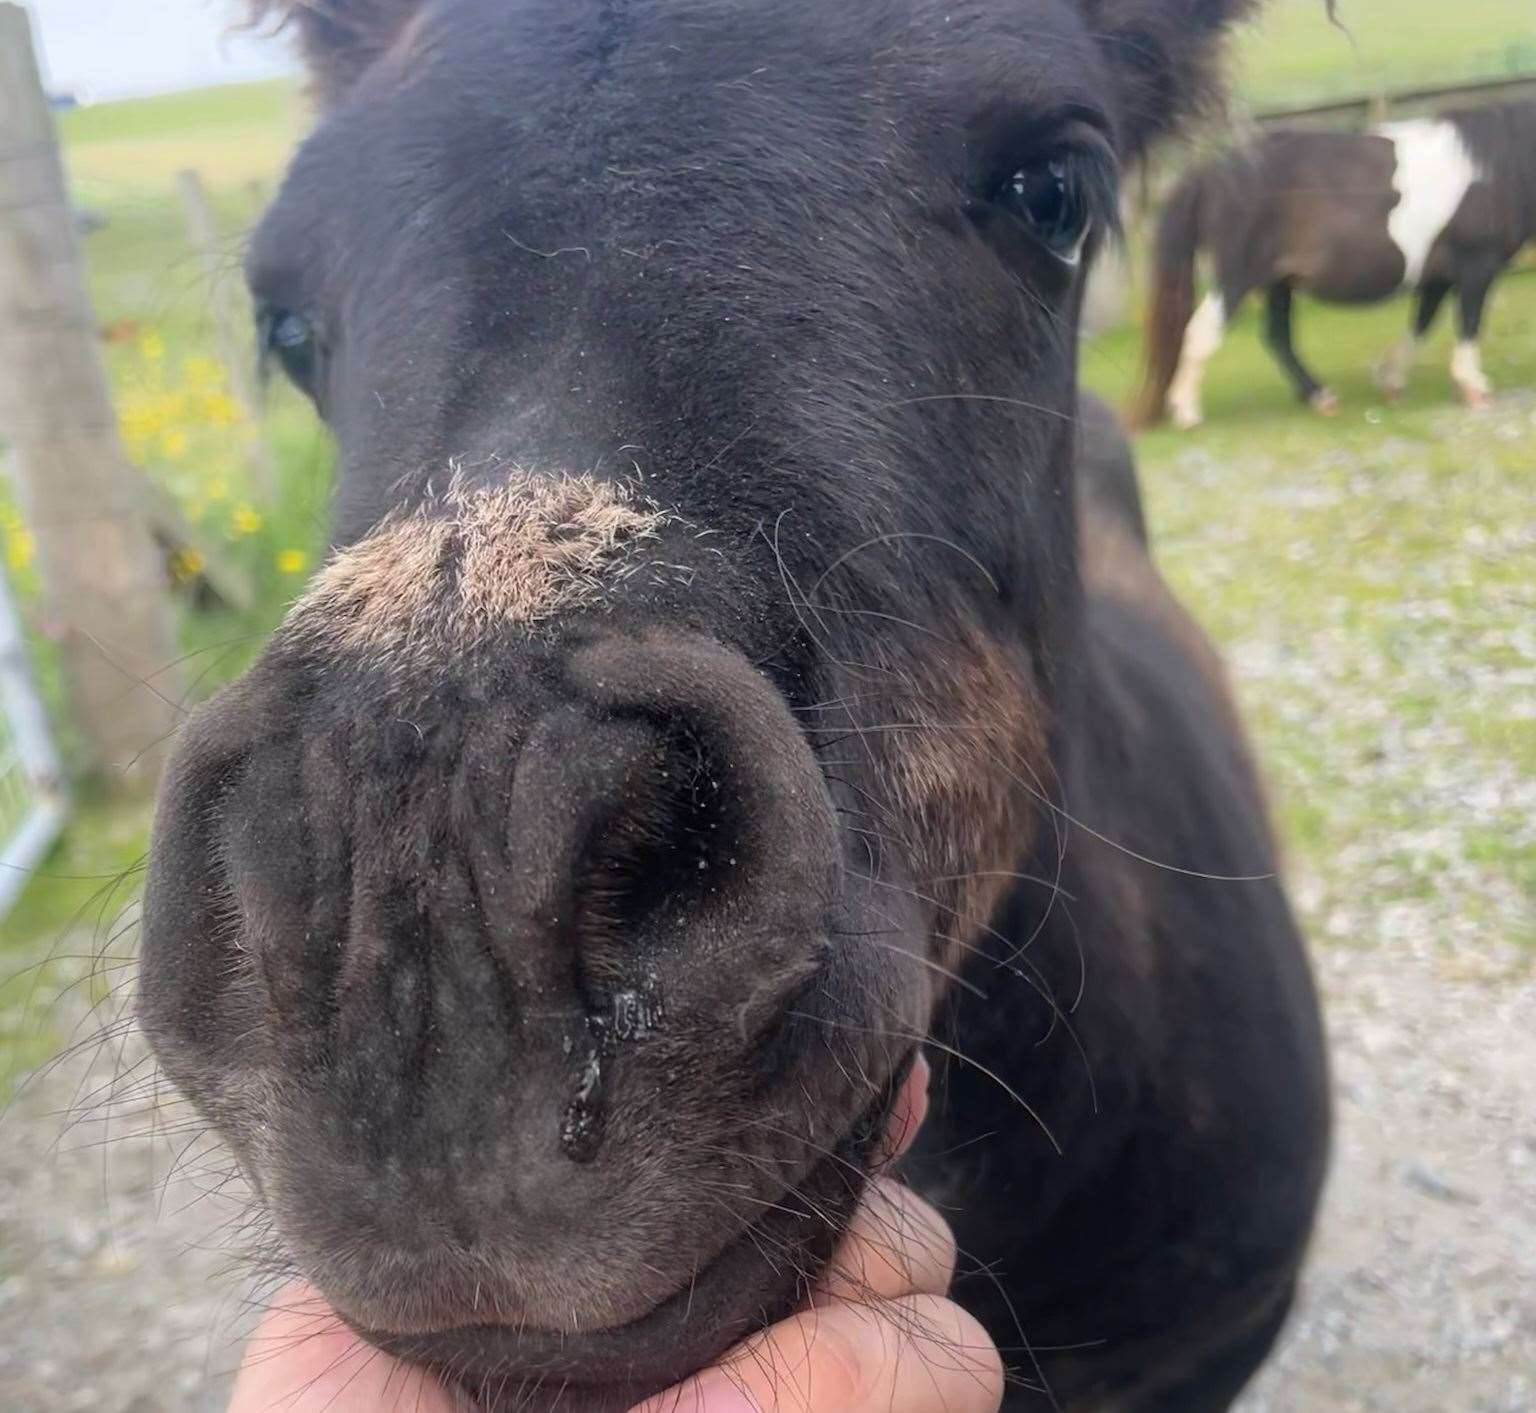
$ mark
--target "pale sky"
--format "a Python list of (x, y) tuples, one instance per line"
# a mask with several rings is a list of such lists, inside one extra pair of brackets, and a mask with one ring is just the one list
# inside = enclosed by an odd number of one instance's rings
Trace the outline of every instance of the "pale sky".
[(41, 38), (45, 80), (51, 92), (74, 92), (83, 99), (103, 99), (267, 77), (293, 68), (285, 42), (226, 35), (227, 27), (240, 10), (237, 0), (25, 0)]

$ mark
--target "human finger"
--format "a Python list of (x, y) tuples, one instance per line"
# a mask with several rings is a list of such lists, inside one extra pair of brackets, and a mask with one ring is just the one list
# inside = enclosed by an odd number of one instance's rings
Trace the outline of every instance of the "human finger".
[(976, 1320), (952, 1302), (933, 1295), (915, 1295), (893, 1301), (864, 1304), (841, 1302), (806, 1310), (747, 1342), (722, 1365), (640, 1406), (638, 1413), (998, 1413), (1003, 1393), (1003, 1369), (996, 1347)]
[(396, 1408), (424, 1413), (455, 1413), (464, 1406), (427, 1370), (394, 1358), (358, 1339), (311, 1288), (302, 1285), (289, 1288), (275, 1301), (248, 1342), (228, 1413), (321, 1413), (385, 1413)]
[(955, 1240), (941, 1214), (910, 1189), (891, 1178), (872, 1181), (812, 1300), (815, 1305), (838, 1300), (888, 1300), (916, 1294), (945, 1295), (952, 1283), (956, 1261)]

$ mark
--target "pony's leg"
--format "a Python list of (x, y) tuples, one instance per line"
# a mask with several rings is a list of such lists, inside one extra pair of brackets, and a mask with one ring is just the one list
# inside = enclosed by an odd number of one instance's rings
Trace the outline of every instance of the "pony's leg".
[(1459, 309), (1458, 341), (1451, 363), (1451, 372), (1464, 401), (1472, 409), (1488, 408), (1492, 401), (1492, 387), (1482, 368), (1479, 340), (1487, 298), (1492, 284), (1504, 263), (1489, 253), (1479, 252), (1461, 256), (1457, 261)]
[(1389, 350), (1378, 369), (1378, 384), (1389, 399), (1395, 401), (1405, 390), (1422, 341), (1427, 334), (1452, 286), (1451, 281), (1437, 278), (1425, 282), (1419, 287), (1411, 331)]
[(1266, 340), (1299, 397), (1325, 416), (1337, 412), (1338, 402), (1334, 394), (1321, 385), (1302, 363), (1296, 351), (1292, 334), (1293, 316), (1293, 287), (1288, 280), (1269, 285), (1267, 296)]
[(1223, 343), (1228, 317), (1227, 301), (1219, 291), (1214, 290), (1206, 296), (1187, 326), (1179, 366), (1169, 392), (1169, 403), (1174, 424), (1185, 431), (1203, 422), (1201, 393), (1205, 367)]

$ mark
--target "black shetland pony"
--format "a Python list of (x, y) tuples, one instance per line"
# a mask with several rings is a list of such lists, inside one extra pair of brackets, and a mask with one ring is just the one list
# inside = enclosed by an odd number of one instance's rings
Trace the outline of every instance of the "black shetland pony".
[[(1176, 425), (1190, 429), (1202, 420), (1201, 377), (1235, 310), (1254, 289), (1266, 291), (1266, 340), (1300, 398), (1325, 415), (1337, 410), (1337, 398), (1303, 365), (1292, 339), (1292, 303), (1297, 290), (1337, 304), (1377, 302), (1406, 286), (1418, 292), (1411, 333), (1389, 351), (1377, 374), (1389, 398), (1405, 389), (1416, 349), (1452, 290), (1459, 298), (1459, 332), (1451, 372), (1465, 402), (1476, 409), (1489, 403), (1492, 388), (1483, 371), (1478, 343), (1489, 288), (1526, 242), (1536, 236), (1536, 102), (1453, 111), (1439, 117), (1389, 123), (1362, 135), (1287, 129), (1262, 135), (1252, 146), (1222, 156), (1187, 175), (1168, 198), (1157, 233), (1153, 290), (1147, 328), (1146, 377), (1132, 416), (1137, 425), (1153, 425), (1170, 413)], [(1196, 308), (1195, 265), (1201, 251), (1211, 259), (1211, 290)]]
[(332, 555), (247, 676), (191, 718), (164, 783), (146, 894), (140, 1013), (164, 1070), (227, 1141), (258, 1195), (272, 1248), (370, 1342), (456, 1378), (483, 1407), (541, 1413), (621, 1413), (805, 1302), (855, 1212), (919, 1049), (935, 1056), (934, 1107), (903, 1172), (947, 1214), (966, 1258), (953, 1294), (987, 1327), (1008, 1365), (1007, 1409), (1222, 1410), (1268, 1352), (1290, 1304), (1326, 1161), (1327, 1087), (1318, 1010), (1251, 762), (1217, 657), (1156, 574), (1125, 445), (1101, 405), (1078, 417), (1076, 328), (1085, 274), (1117, 211), (1117, 172), (1211, 92), (1221, 31), (1253, 5), (1216, 0), (256, 0), (301, 28), (323, 112), (253, 240), (247, 268), (268, 350), (312, 400), (339, 447)]

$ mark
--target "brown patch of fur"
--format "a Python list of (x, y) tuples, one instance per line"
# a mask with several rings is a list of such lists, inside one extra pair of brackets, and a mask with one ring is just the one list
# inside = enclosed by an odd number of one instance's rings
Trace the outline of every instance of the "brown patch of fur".
[(941, 650), (919, 670), (910, 704), (910, 728), (888, 733), (895, 807), (914, 850), (919, 885), (940, 907), (935, 933), (946, 943), (942, 964), (954, 968), (968, 945), (987, 924), (1028, 842), (1039, 796), (1050, 796), (1044, 707), (1019, 656), (975, 626), (967, 626), (949, 650)]
[(492, 487), (468, 488), (456, 480), (445, 494), (410, 512), (391, 514), (370, 536), (332, 558), (291, 614), (284, 633), (309, 645), (368, 656), (392, 665), (414, 662), (432, 666), (472, 648), (507, 628), (530, 629), (560, 613), (594, 603), (633, 545), (653, 538), (668, 517), (628, 487), (585, 475), (545, 476), (519, 472)]

